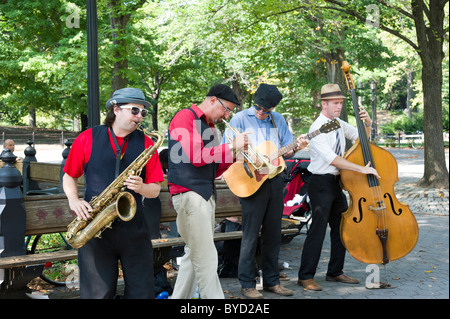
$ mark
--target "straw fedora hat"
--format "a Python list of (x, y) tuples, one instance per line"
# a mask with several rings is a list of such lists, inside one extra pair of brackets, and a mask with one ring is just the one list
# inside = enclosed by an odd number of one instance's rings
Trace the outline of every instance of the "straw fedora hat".
[(323, 86), (322, 86), (320, 98), (321, 100), (334, 99), (345, 99), (345, 97), (342, 93), (338, 85), (336, 84), (327, 84)]

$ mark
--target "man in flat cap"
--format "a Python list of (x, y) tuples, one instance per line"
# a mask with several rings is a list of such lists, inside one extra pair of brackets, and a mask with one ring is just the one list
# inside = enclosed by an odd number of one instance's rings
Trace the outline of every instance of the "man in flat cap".
[[(340, 124), (340, 128), (332, 132), (321, 134), (311, 140), (310, 146), (311, 152), (311, 161), (308, 169), (312, 174), (308, 181), (308, 192), (312, 209), (312, 221), (302, 252), (301, 265), (299, 271), (298, 284), (308, 290), (321, 291), (321, 287), (314, 279), (322, 248), (323, 242), (328, 223), (330, 225), (331, 255), (326, 276), (327, 281), (357, 284), (358, 280), (343, 273), (345, 250), (340, 238), (340, 230), (341, 214), (348, 209), (347, 201), (340, 185), (340, 169), (352, 170), (365, 174), (373, 174), (379, 178), (377, 171), (369, 166), (361, 166), (350, 162), (343, 158), (345, 147), (345, 139), (354, 140), (358, 138), (358, 132), (356, 128), (343, 121), (339, 118), (345, 97), (337, 84), (325, 84), (321, 90), (321, 102), (322, 110), (319, 116), (310, 127), (310, 132), (314, 131), (330, 120), (337, 119)], [(365, 123), (367, 134), (370, 134), (371, 119), (364, 108), (360, 107), (360, 117)]]
[[(242, 287), (242, 292), (245, 297), (253, 299), (259, 299), (264, 297), (256, 288), (255, 278), (259, 275), (255, 259), (259, 234), (261, 230), (261, 266), (264, 290), (287, 296), (292, 295), (293, 291), (284, 287), (280, 283), (278, 264), (278, 258), (281, 242), (281, 221), (284, 204), (283, 191), (285, 186), (283, 178), (280, 174), (274, 178), (266, 180), (252, 196), (239, 198), (242, 208), (242, 226), (243, 234), (238, 269), (238, 277)], [(240, 112), (235, 115), (230, 122), (231, 126), (242, 132), (252, 132), (249, 134), (250, 144), (256, 147), (264, 142), (269, 141), (276, 145), (278, 149), (294, 142), (292, 135), (282, 114), (273, 111), (283, 97), (276, 86), (262, 83), (255, 93), (254, 106)], [(290, 158), (294, 153), (308, 145), (306, 140), (299, 138), (293, 150), (283, 155)]]
[(185, 242), (185, 253), (181, 260), (180, 266), (172, 297), (174, 299), (191, 299), (197, 285), (201, 299), (224, 299), (224, 294), (217, 274), (218, 260), (217, 252), (213, 239), (213, 235), (215, 223), (215, 209), (216, 191), (214, 182), (215, 178), (221, 175), (234, 161), (234, 150), (243, 149), (248, 143), (246, 133), (241, 134), (228, 144), (221, 144), (215, 130), (215, 124), (229, 117), (235, 106), (239, 104), (238, 98), (229, 86), (219, 84), (212, 87), (203, 102), (199, 105), (192, 104), (190, 108), (181, 109), (173, 118), (169, 126), (169, 159), (168, 182), (173, 204), (177, 214), (177, 230)]
[[(82, 298), (115, 298), (119, 259), (123, 271), (125, 286), (124, 297), (136, 299), (145, 298), (154, 298), (153, 251), (148, 220), (151, 218), (145, 215), (142, 205), (142, 197), (151, 198), (158, 197), (160, 190), (160, 184), (164, 179), (157, 152), (155, 151), (140, 175), (130, 175), (124, 184), (136, 200), (136, 214), (132, 220), (125, 222), (117, 218), (113, 223), (111, 228), (104, 231), (101, 238), (93, 238), (78, 250), (78, 261), (80, 281), (80, 294)], [(92, 198), (102, 193), (116, 178), (124, 170), (146, 149), (154, 145), (153, 141), (140, 130), (136, 130), (137, 126), (148, 113), (146, 107), (150, 106), (141, 90), (134, 88), (124, 88), (116, 91), (106, 104), (108, 111), (104, 124), (89, 129), (81, 133), (75, 140), (72, 146), (64, 168), (63, 187), (68, 199), (70, 208), (80, 219), (89, 219), (92, 208), (89, 203)], [(78, 198), (77, 178), (84, 174), (86, 187), (84, 199)]]

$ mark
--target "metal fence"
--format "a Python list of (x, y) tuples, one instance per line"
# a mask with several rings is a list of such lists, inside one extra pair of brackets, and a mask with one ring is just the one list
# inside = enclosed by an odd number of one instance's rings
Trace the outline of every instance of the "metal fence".
[(30, 140), (36, 145), (39, 144), (48, 144), (55, 145), (59, 144), (64, 147), (64, 143), (67, 139), (74, 140), (78, 136), (79, 132), (61, 131), (50, 132), (48, 131), (34, 131), (30, 132), (24, 131), (24, 133), (16, 133), (18, 132), (11, 133), (3, 131), (1, 132), (2, 140), (2, 146), (6, 139), (13, 139), (16, 145), (25, 144)]
[[(403, 134), (399, 133), (397, 134), (387, 134), (383, 136), (376, 139), (376, 142), (386, 144), (387, 146), (400, 147), (404, 145), (414, 148), (417, 146), (423, 146), (424, 138), (424, 133), (418, 134)], [(444, 144), (449, 142), (449, 133), (443, 132), (443, 136)]]

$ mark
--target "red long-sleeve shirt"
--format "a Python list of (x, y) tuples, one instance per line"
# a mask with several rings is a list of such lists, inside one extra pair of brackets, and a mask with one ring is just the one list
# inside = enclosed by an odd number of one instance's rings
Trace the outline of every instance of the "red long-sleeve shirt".
[[(92, 129), (89, 129), (79, 134), (72, 146), (64, 168), (65, 173), (74, 178), (82, 176), (85, 164), (89, 161), (91, 155), (92, 145)], [(148, 184), (154, 182), (162, 182), (164, 179), (157, 151), (156, 151), (145, 167), (145, 178), (144, 183)], [(153, 141), (149, 137), (145, 136), (145, 149), (154, 145)], [(114, 155), (116, 152), (115, 142), (114, 144), (111, 133), (109, 133), (110, 142)], [(124, 142), (125, 137), (120, 137), (116, 136), (120, 148)], [(127, 143), (126, 143), (122, 149), (122, 155), (126, 152)]]
[[(216, 172), (216, 177), (221, 176), (233, 162), (233, 155), (228, 145), (227, 144), (223, 144), (213, 147), (205, 146), (202, 138), (197, 128), (195, 115), (187, 109), (183, 109), (176, 114), (169, 125), (169, 133), (172, 139), (179, 141), (184, 152), (188, 157), (190, 161), (196, 168), (214, 162), (218, 164), (218, 168)], [(182, 186), (171, 183), (169, 183), (171, 195), (183, 192), (189, 191), (189, 189)], [(206, 119), (205, 115), (202, 110), (194, 104), (190, 107), (196, 114), (200, 118)], [(214, 123), (208, 123), (209, 127), (214, 131), (215, 127)]]

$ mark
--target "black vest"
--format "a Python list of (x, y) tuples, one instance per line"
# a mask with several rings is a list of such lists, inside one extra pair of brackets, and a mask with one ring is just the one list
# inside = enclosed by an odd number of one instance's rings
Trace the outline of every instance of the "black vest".
[[(97, 196), (115, 180), (115, 169), (116, 157), (110, 142), (108, 128), (103, 124), (92, 129), (92, 147), (90, 159), (85, 165), (84, 170), (86, 190), (85, 191), (85, 200), (89, 202), (93, 196)], [(120, 162), (120, 173), (128, 167), (145, 149), (145, 134), (136, 130), (129, 135), (129, 139), (125, 154)], [(138, 211), (142, 209), (142, 196), (133, 191), (127, 190), (135, 197)], [(145, 169), (143, 169), (140, 176), (145, 179)]]
[[(169, 133), (169, 161), (168, 182), (185, 187), (197, 193), (207, 201), (214, 194), (216, 198), (216, 190), (214, 182), (218, 165), (214, 162), (202, 166), (196, 167), (190, 162), (189, 158), (182, 149), (181, 144), (177, 141), (172, 139)], [(211, 147), (219, 145), (220, 142), (214, 132), (203, 118), (199, 119), (195, 112), (190, 107), (189, 110), (196, 116), (197, 129), (202, 137), (203, 143), (206, 146)]]

